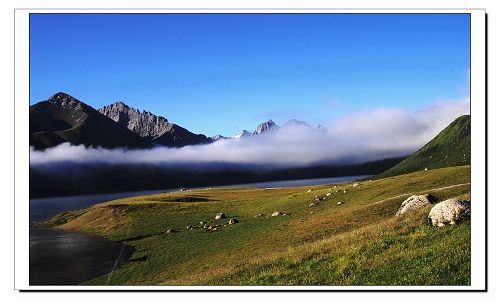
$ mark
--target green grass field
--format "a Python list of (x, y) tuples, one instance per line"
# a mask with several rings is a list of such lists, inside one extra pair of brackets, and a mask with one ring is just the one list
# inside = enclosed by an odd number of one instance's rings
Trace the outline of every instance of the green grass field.
[[(109, 274), (87, 282), (91, 285), (357, 285), (470, 285), (470, 222), (439, 228), (427, 225), (427, 216), (430, 206), (401, 217), (394, 217), (403, 200), (415, 193), (430, 193), (442, 200), (454, 197), (470, 200), (470, 166), (461, 166), (419, 172), (388, 178), (360, 182), (360, 186), (352, 187), (352, 183), (273, 189), (244, 188), (196, 190), (122, 199), (96, 205), (83, 210), (58, 215), (45, 225), (102, 235), (111, 240), (122, 241), (136, 249), (129, 261)], [(317, 194), (321, 199), (329, 191), (332, 195), (315, 206), (309, 207)], [(220, 225), (215, 232), (204, 229), (201, 220), (210, 226)], [(217, 212), (224, 212), (227, 218), (217, 221), (213, 218)], [(230, 218), (236, 218), (239, 223), (223, 226)], [(272, 217), (273, 211), (280, 211), (288, 215)], [(346, 188), (346, 193), (334, 191)], [(179, 232), (167, 233), (170, 228)]]

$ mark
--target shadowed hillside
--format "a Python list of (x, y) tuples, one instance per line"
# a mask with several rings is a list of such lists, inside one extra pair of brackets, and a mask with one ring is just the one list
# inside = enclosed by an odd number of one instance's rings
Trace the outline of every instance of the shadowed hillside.
[(133, 132), (115, 122), (84, 103), (67, 94), (60, 92), (45, 101), (40, 102), (30, 107), (29, 115), (30, 135), (30, 144), (39, 149), (49, 148), (65, 142), (68, 142), (74, 145), (99, 146), (107, 148), (125, 147), (136, 148), (144, 148), (152, 145), (149, 142)]

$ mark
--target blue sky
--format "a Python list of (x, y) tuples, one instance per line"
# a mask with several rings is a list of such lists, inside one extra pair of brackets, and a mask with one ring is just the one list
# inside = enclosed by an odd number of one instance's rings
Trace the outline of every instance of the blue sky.
[(279, 124), (290, 118), (304, 120), (315, 126), (352, 112), (381, 108), (400, 108), (411, 111), (420, 109), (442, 100), (458, 99), (469, 95), (468, 75), (470, 63), (470, 19), (466, 14), (153, 14), (30, 14), (30, 104), (36, 103), (59, 91), (68, 93), (96, 108), (118, 101), (158, 114), (196, 133), (231, 135), (242, 129), (253, 130), (259, 123), (271, 118)]

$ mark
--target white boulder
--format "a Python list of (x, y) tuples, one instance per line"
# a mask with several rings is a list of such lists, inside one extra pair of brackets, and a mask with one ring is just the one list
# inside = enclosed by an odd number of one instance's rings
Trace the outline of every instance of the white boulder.
[(413, 195), (402, 202), (401, 206), (397, 212), (396, 211), (396, 216), (399, 216), (411, 211), (424, 207), (427, 205), (431, 204), (430, 200), (431, 196), (428, 194), (424, 194), (426, 195)]

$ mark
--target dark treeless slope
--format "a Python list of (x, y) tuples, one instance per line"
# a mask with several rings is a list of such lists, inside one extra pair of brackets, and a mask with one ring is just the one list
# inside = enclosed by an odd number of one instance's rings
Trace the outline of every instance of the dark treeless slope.
[(432, 140), (416, 152), (392, 168), (375, 177), (380, 178), (404, 174), (427, 169), (432, 169), (455, 166), (470, 165), (471, 147), (471, 141), (470, 136), (471, 122), (470, 115), (463, 115), (456, 119), (444, 129)]
[(68, 142), (74, 145), (99, 146), (106, 148), (128, 147), (129, 148), (142, 148), (150, 146), (150, 142), (105, 116), (86, 104), (67, 94), (59, 92), (47, 100), (38, 103), (30, 107), (30, 144), (39, 149), (49, 148), (65, 142)]

